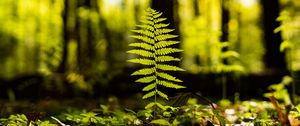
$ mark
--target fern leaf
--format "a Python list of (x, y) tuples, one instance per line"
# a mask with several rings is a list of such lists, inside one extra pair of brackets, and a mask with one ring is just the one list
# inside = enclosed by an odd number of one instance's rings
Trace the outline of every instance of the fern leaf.
[(283, 41), (280, 45), (280, 52), (284, 52), (285, 50), (293, 48), (293, 43), (291, 41), (285, 40), (287, 41)]
[(152, 16), (142, 16), (142, 19), (146, 20), (151, 21), (154, 19)]
[(149, 109), (153, 107), (153, 106), (157, 104), (158, 103), (152, 102), (151, 102), (145, 106), (145, 109)]
[(157, 23), (167, 20), (167, 18), (156, 18), (158, 19), (154, 19), (153, 22), (156, 23)]
[(172, 32), (173, 31), (175, 30), (173, 29), (158, 29), (155, 31), (154, 32), (155, 35), (159, 35)]
[(225, 59), (228, 58), (232, 57), (237, 58), (239, 57), (239, 53), (235, 51), (228, 51), (224, 52), (221, 56), (221, 58)]
[(157, 43), (155, 43), (154, 47), (157, 48), (162, 48), (172, 45), (180, 43), (177, 41), (161, 41)]
[(156, 41), (161, 41), (174, 38), (179, 37), (176, 35), (167, 34), (163, 34), (161, 35), (155, 36), (154, 39)]
[(146, 43), (138, 42), (140, 43), (132, 43), (128, 45), (134, 47), (138, 47), (148, 50), (153, 51), (154, 49), (154, 47), (153, 46)]
[(150, 25), (154, 25), (154, 22), (144, 19), (145, 20), (140, 20), (140, 22), (146, 24)]
[(157, 18), (161, 16), (162, 14), (162, 12), (158, 12), (154, 11), (154, 13), (153, 18)]
[(133, 32), (143, 35), (153, 38), (154, 37), (154, 33), (150, 31), (144, 30), (130, 30)]
[(157, 75), (162, 78), (172, 81), (179, 82), (183, 82), (179, 79), (175, 79), (177, 78), (171, 75), (166, 73), (162, 73), (158, 72)]
[(154, 76), (145, 76), (147, 77), (143, 77), (135, 81), (136, 82), (145, 83), (149, 83), (155, 80), (157, 78)]
[(156, 106), (157, 106), (163, 110), (165, 111), (166, 110), (168, 106), (165, 106), (161, 104), (158, 102), (157, 101)]
[(150, 44), (154, 44), (154, 40), (148, 37), (139, 35), (134, 35), (136, 36), (131, 36), (131, 37), (136, 39), (141, 40)]
[(146, 99), (155, 95), (156, 93), (156, 91), (153, 91), (149, 92), (142, 97), (142, 99)]
[(160, 91), (157, 90), (158, 95), (167, 100), (168, 100), (168, 96), (164, 93)]
[(148, 30), (153, 32), (154, 31), (154, 27), (153, 27), (149, 25), (136, 25), (137, 27)]
[(145, 106), (145, 109), (149, 109), (153, 107), (154, 106), (156, 106), (160, 108), (165, 111), (168, 107), (169, 109), (169, 106), (165, 106), (161, 104), (158, 102), (151, 102)]
[(130, 75), (149, 75), (154, 73), (155, 71), (155, 69), (153, 68), (143, 68), (145, 69), (141, 69), (137, 71), (136, 71)]
[(154, 24), (154, 28), (158, 29), (167, 27), (168, 26), (170, 25), (168, 24), (161, 23), (157, 24)]
[(158, 81), (158, 84), (169, 88), (173, 88), (178, 89), (185, 88), (185, 86), (183, 86), (176, 84), (173, 83), (168, 81)]
[(156, 85), (156, 83), (151, 83), (153, 84), (148, 85), (141, 90), (143, 91), (148, 91), (154, 89)]
[(137, 54), (138, 55), (146, 57), (153, 57), (153, 53), (151, 52), (139, 49), (135, 49), (127, 51), (127, 53)]
[(158, 55), (165, 55), (178, 52), (182, 52), (183, 50), (175, 48), (164, 48), (156, 50), (155, 54)]
[(144, 65), (154, 65), (155, 63), (155, 61), (147, 59), (143, 59), (137, 58), (138, 59), (132, 59), (127, 61), (129, 62), (136, 63)]
[(174, 66), (163, 64), (157, 64), (157, 68), (162, 70), (171, 71), (184, 71), (184, 69)]
[(156, 60), (159, 62), (163, 62), (174, 61), (180, 61), (180, 59), (179, 58), (175, 58), (171, 56), (158, 56)]
[(151, 16), (152, 17), (153, 16), (152, 11), (153, 13), (153, 9), (149, 8), (147, 8), (146, 11), (145, 15), (147, 16)]

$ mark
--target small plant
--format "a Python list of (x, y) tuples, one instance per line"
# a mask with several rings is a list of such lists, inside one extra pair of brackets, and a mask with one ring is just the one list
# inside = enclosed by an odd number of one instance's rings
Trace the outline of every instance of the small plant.
[[(281, 12), (279, 17), (276, 20), (282, 24), (274, 30), (274, 33), (282, 32), (283, 41), (281, 42), (280, 47), (280, 52), (282, 52), (286, 54), (286, 56), (287, 66), (290, 73), (290, 76), (295, 79), (294, 70), (295, 72), (295, 63), (292, 61), (295, 61), (295, 57), (294, 54), (297, 53), (296, 50), (296, 45), (295, 34), (297, 34), (297, 27), (294, 22), (292, 18), (291, 13), (287, 10), (285, 10)], [(294, 81), (291, 84), (291, 98), (294, 103), (295, 103), (296, 91), (296, 85)]]
[(136, 58), (128, 60), (130, 62), (145, 65), (146, 67), (136, 71), (130, 75), (137, 75), (142, 77), (136, 80), (137, 83), (148, 84), (141, 90), (147, 92), (141, 99), (146, 99), (154, 97), (154, 102), (149, 103), (145, 108), (150, 108), (156, 106), (162, 109), (165, 107), (157, 101), (158, 96), (168, 100), (168, 95), (161, 91), (161, 87), (174, 88), (176, 89), (185, 88), (185, 87), (174, 83), (183, 82), (180, 80), (166, 72), (171, 71), (184, 71), (182, 68), (168, 64), (168, 63), (173, 62), (177, 62), (181, 59), (174, 57), (170, 55), (174, 53), (182, 52), (183, 50), (176, 48), (172, 48), (171, 46), (180, 43), (176, 41), (169, 40), (178, 37), (169, 33), (173, 31), (173, 29), (169, 29), (166, 27), (170, 24), (161, 23), (168, 19), (164, 18), (161, 18), (162, 13), (149, 8), (146, 11), (145, 17), (141, 20), (142, 24), (136, 26), (141, 29), (131, 31), (137, 34), (132, 37), (140, 41), (129, 44), (129, 46), (135, 47), (135, 49), (130, 50), (127, 52), (141, 56), (141, 58)]
[[(238, 52), (232, 50), (228, 50), (229, 46), (229, 42), (217, 42), (215, 45), (216, 50), (215, 53), (219, 56), (219, 60), (216, 65), (215, 68), (215, 72), (221, 74), (221, 78), (220, 78), (222, 86), (222, 98), (225, 99), (227, 98), (227, 85), (228, 75), (229, 73), (240, 72), (240, 73), (245, 72), (244, 67), (241, 65), (236, 63), (236, 61), (239, 57), (240, 56)], [(222, 50), (227, 49), (224, 51)]]
[(272, 96), (273, 96), (277, 99), (283, 102), (284, 102), (285, 105), (290, 105), (292, 103), (288, 91), (286, 87), (290, 85), (293, 81), (293, 78), (289, 76), (284, 76), (281, 82), (277, 84), (273, 84), (268, 87), (268, 89), (272, 92), (266, 93), (265, 92), (264, 97), (268, 98)]

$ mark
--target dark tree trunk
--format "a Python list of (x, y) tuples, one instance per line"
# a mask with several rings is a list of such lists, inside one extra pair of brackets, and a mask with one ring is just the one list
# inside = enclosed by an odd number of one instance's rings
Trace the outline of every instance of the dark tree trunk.
[(264, 32), (265, 46), (266, 52), (264, 56), (265, 67), (270, 70), (275, 71), (282, 70), (286, 71), (286, 66), (285, 57), (283, 53), (281, 53), (279, 49), (281, 41), (282, 41), (280, 33), (274, 33), (273, 30), (279, 26), (279, 22), (276, 22), (276, 19), (279, 15), (279, 1), (277, 0), (261, 0), (261, 2), (263, 10), (263, 20)]
[(68, 50), (68, 44), (71, 38), (70, 33), (68, 29), (68, 24), (69, 20), (68, 16), (69, 12), (70, 0), (65, 0), (64, 3), (64, 10), (62, 18), (63, 16), (63, 42), (62, 46), (63, 46), (62, 54), (62, 58), (57, 70), (58, 73), (65, 73), (67, 64)]
[(228, 28), (229, 18), (229, 11), (227, 6), (228, 0), (222, 0), (222, 30), (221, 41), (223, 42), (228, 41), (228, 30), (229, 26)]
[(194, 1), (194, 13), (196, 17), (200, 15), (200, 13), (199, 9), (200, 11), (199, 7), (198, 0), (194, 0), (193, 3)]
[[(85, 19), (81, 19), (83, 18), (77, 16), (78, 20), (79, 21), (77, 25), (78, 31), (77, 30), (78, 37), (79, 37), (77, 41), (78, 43), (77, 53), (78, 67), (79, 72), (83, 74), (83, 75), (87, 75), (93, 66), (93, 61), (95, 58), (96, 51), (95, 48), (95, 38), (96, 40), (93, 30), (93, 23), (92, 23), (90, 18)], [(96, 6), (97, 4), (95, 0), (80, 0), (78, 4), (78, 8), (81, 7), (83, 7), (91, 12), (92, 11), (96, 11)]]
[[(222, 0), (221, 4), (222, 12), (222, 34), (220, 40), (222, 42), (226, 42), (230, 41), (228, 39), (229, 21), (229, 11), (228, 2), (230, 1), (226, 0)], [(224, 52), (228, 50), (228, 47), (223, 47), (225, 48), (222, 48), (223, 53)], [(224, 59), (223, 62), (224, 64), (228, 64), (228, 60), (226, 59)]]

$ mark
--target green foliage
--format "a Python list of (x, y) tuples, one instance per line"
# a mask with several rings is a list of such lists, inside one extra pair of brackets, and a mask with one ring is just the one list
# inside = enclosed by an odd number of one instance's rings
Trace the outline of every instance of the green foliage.
[[(224, 48), (229, 48), (229, 42), (220, 42), (214, 46), (218, 46), (217, 47), (216, 53), (219, 54), (219, 60), (220, 60), (216, 66), (215, 71), (215, 72), (220, 73), (238, 72), (245, 72), (245, 70), (243, 66), (239, 64), (237, 64), (236, 60), (238, 60), (240, 55), (239, 54), (238, 52), (231, 50), (229, 50), (223, 51)], [(223, 62), (226, 60), (228, 63)]]
[[(32, 119), (32, 121), (28, 121), (27, 117), (23, 114), (17, 114), (15, 115), (11, 115), (7, 118), (1, 118), (0, 121), (0, 125), (7, 126), (27, 126), (31, 125), (44, 126), (57, 126), (56, 124), (52, 123), (51, 122), (47, 120), (45, 121), (37, 120), (33, 121)], [(66, 125), (61, 125), (64, 126), (68, 126)]]
[(220, 111), (214, 110), (213, 111), (214, 116), (218, 119), (218, 120), (221, 126), (225, 126), (226, 124), (226, 122), (225, 118), (221, 115), (220, 116)]
[(169, 126), (172, 124), (168, 123), (170, 122), (164, 119), (156, 119), (158, 120), (154, 120), (149, 123), (153, 123), (151, 124), (165, 125)]
[(7, 119), (3, 118), (0, 120), (0, 124), (2, 125), (13, 126), (26, 126), (27, 124), (28, 119), (27, 118), (24, 114), (17, 114), (15, 115), (10, 115)]
[[(135, 111), (128, 109), (122, 109), (111, 104), (104, 105), (100, 105), (100, 107), (89, 111), (84, 110), (70, 109), (65, 113), (60, 114), (55, 117), (51, 116), (52, 120), (48, 121), (48, 120), (43, 121), (39, 120), (31, 121), (31, 125), (46, 126), (55, 126), (59, 125), (64, 126), (89, 126), (96, 125), (94, 126), (121, 125), (130, 125), (134, 126), (147, 125), (164, 125), (168, 126), (211, 125), (221, 125), (219, 126), (230, 125), (278, 125), (278, 116), (271, 103), (266, 101), (243, 101), (237, 104), (218, 105), (211, 103), (211, 105), (198, 104), (196, 97), (188, 100), (187, 104), (179, 107), (165, 106), (157, 102), (156, 103), (152, 102), (146, 108)], [(26, 116), (22, 114), (15, 115), (11, 115), (7, 118), (0, 119), (0, 125), (17, 126), (27, 126), (28, 120)], [(296, 105), (289, 113), (293, 118), (299, 119), (300, 111), (300, 105)], [(156, 110), (156, 115), (153, 114)]]
[[(299, 38), (297, 37), (299, 33), (299, 26), (297, 18), (297, 16), (293, 15), (294, 12), (289, 9), (283, 9), (283, 10), (280, 14), (280, 15), (276, 20), (281, 23), (280, 26), (275, 29), (274, 32), (275, 33), (281, 32), (281, 37), (282, 35), (283, 40), (280, 45), (280, 51), (285, 53), (286, 57), (287, 66), (289, 71), (292, 78), (296, 79), (294, 73), (294, 71), (299, 70), (299, 60), (298, 56), (300, 49), (298, 45), (299, 45)], [(296, 92), (296, 86), (295, 82), (292, 82), (291, 87), (292, 87), (291, 90), (292, 101), (295, 102)]]
[(291, 104), (291, 100), (287, 89), (286, 86), (290, 85), (293, 81), (293, 80), (294, 79), (289, 76), (284, 76), (281, 82), (277, 84), (273, 84), (268, 87), (268, 88), (271, 92), (269, 93), (265, 93), (264, 96), (268, 98), (269, 97), (273, 95), (274, 95), (275, 98), (284, 102), (285, 105), (287, 105)]
[(300, 119), (300, 104), (296, 105), (298, 106), (295, 106), (293, 110), (291, 111), (290, 112), (291, 115), (297, 119)]
[[(170, 62), (176, 62), (180, 61), (180, 59), (172, 56), (171, 54), (181, 52), (183, 51), (180, 49), (174, 48), (171, 46), (177, 44), (180, 42), (170, 40), (178, 36), (170, 34), (173, 30), (166, 27), (169, 25), (162, 22), (168, 19), (164, 18), (161, 18), (162, 13), (149, 8), (146, 11), (145, 17), (141, 21), (143, 24), (136, 26), (141, 29), (136, 30), (132, 30), (136, 35), (131, 36), (139, 41), (128, 45), (135, 48), (126, 52), (129, 53), (138, 55), (142, 58), (136, 58), (128, 60), (128, 62), (140, 64), (146, 66), (146, 68), (143, 68), (134, 72), (130, 75), (137, 75), (142, 77), (138, 79), (135, 82), (146, 84), (149, 84), (143, 87), (143, 91), (148, 92), (141, 98), (145, 99), (155, 97), (159, 96), (163, 98), (168, 100), (168, 95), (160, 91), (159, 86), (170, 88), (180, 89), (186, 87), (176, 84), (183, 81), (180, 80), (166, 72), (171, 71), (184, 71), (182, 68), (167, 64)], [(154, 105), (161, 105), (155, 102), (147, 105), (146, 108), (151, 107)]]
[(70, 123), (68, 124), (81, 126), (92, 125), (115, 125), (122, 124), (124, 123), (122, 119), (124, 118), (122, 118), (112, 114), (106, 115), (102, 115), (99, 113), (94, 112), (90, 111), (91, 112), (82, 111), (84, 112), (69, 113), (65, 113), (62, 118), (66, 121)]

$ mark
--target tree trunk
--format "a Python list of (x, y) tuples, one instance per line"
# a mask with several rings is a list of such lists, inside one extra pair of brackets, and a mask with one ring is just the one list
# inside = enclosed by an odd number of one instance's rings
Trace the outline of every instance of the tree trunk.
[(265, 67), (269, 70), (276, 71), (280, 71), (284, 70), (285, 71), (287, 70), (286, 66), (285, 57), (283, 53), (281, 53), (279, 49), (281, 41), (282, 41), (280, 33), (274, 33), (273, 30), (279, 26), (279, 22), (276, 22), (276, 19), (279, 15), (279, 1), (277, 0), (261, 0), (261, 2), (263, 10), (263, 20), (264, 32), (265, 46), (266, 52), (264, 56)]
[[(78, 59), (79, 72), (86, 76), (93, 66), (93, 61), (95, 58), (95, 52), (96, 54), (95, 45), (95, 36), (93, 30), (93, 24), (91, 21), (90, 17), (86, 17), (82, 18), (81, 17), (77, 17), (79, 21), (78, 26), (78, 37), (79, 37), (77, 41), (78, 43), (77, 54), (78, 56), (77, 61)], [(82, 2), (78, 4), (78, 8), (81, 7), (85, 8), (90, 14), (92, 11), (96, 11), (96, 7), (95, 7), (97, 4), (95, 0), (87, 0), (83, 1), (79, 1)]]
[(193, 1), (194, 5), (194, 11), (195, 17), (200, 16), (200, 11), (199, 7), (198, 0), (195, 0)]
[(63, 46), (62, 54), (62, 58), (57, 70), (58, 73), (65, 73), (67, 68), (66, 69), (67, 64), (68, 50), (68, 44), (71, 38), (70, 37), (70, 33), (68, 29), (68, 24), (69, 20), (68, 16), (69, 12), (70, 0), (65, 0), (64, 3), (64, 10), (62, 18), (63, 16), (63, 42), (62, 46)]
[(228, 0), (222, 0), (221, 4), (222, 8), (222, 30), (221, 41), (223, 42), (228, 41), (228, 30), (229, 26), (228, 28), (229, 18), (229, 10), (227, 4), (228, 6)]

